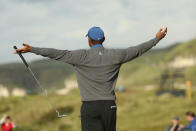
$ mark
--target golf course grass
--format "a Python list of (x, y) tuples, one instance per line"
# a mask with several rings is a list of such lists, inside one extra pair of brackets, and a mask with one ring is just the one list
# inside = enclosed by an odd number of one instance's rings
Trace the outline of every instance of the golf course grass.
[[(117, 94), (117, 100), (118, 108), (117, 115), (118, 113), (117, 126), (117, 131), (143, 131), (141, 130), (149, 131), (165, 131), (171, 123), (173, 116), (180, 116), (180, 124), (188, 124), (188, 123), (184, 116), (185, 112), (191, 110), (195, 112), (196, 108), (196, 91), (193, 91), (193, 98), (191, 101), (184, 97), (175, 97), (168, 94), (163, 95), (158, 97), (154, 94), (156, 90), (152, 90), (148, 91), (141, 87), (133, 88), (127, 87), (125, 91)], [(70, 116), (62, 118), (57, 118), (55, 113), (49, 105), (46, 100), (43, 96), (27, 96), (23, 98), (11, 97), (0, 100), (0, 117), (4, 114), (10, 115), (13, 119), (17, 126), (16, 131), (76, 131), (80, 131), (81, 128), (80, 123), (80, 109), (81, 103), (78, 89), (74, 89), (67, 95), (63, 96), (59, 96), (51, 94), (50, 93), (50, 97), (55, 104), (62, 113), (66, 113)]]

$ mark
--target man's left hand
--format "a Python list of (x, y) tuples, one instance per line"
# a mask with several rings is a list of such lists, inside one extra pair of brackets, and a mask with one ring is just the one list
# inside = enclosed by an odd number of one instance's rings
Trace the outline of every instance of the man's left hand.
[(163, 30), (162, 28), (157, 32), (156, 37), (157, 38), (160, 40), (166, 36), (167, 32), (167, 27)]

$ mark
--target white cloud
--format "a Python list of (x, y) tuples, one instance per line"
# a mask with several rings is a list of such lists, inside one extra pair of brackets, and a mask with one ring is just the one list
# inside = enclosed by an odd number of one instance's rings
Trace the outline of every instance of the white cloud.
[[(106, 39), (105, 46), (117, 48), (118, 47), (126, 47), (134, 45), (147, 40), (153, 37), (158, 29), (162, 26), (168, 26), (168, 37), (160, 43), (157, 47), (167, 46), (172, 42), (189, 40), (196, 37), (196, 1), (194, 0), (149, 0), (147, 1), (137, 0), (80, 0), (76, 1), (70, 0), (63, 1), (51, 0), (0, 0), (0, 31), (1, 49), (3, 50), (0, 54), (1, 58), (0, 63), (17, 59), (10, 54), (13, 50), (11, 48), (14, 42), (18, 45), (22, 42), (30, 43), (34, 46), (49, 47), (64, 49), (71, 49), (88, 48), (87, 39), (86, 41), (85, 35), (90, 27), (96, 25), (102, 27), (106, 35)], [(34, 59), (35, 55), (28, 55), (28, 59)]]
[(134, 28), (133, 27), (135, 24), (135, 22), (128, 19), (120, 19), (120, 20), (118, 24), (117, 30), (116, 31), (120, 33), (124, 33), (128, 32), (132, 31), (130, 30)]

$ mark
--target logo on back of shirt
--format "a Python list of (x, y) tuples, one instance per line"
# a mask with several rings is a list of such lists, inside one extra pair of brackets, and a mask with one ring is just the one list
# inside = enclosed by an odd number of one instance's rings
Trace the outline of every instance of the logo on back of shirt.
[(99, 52), (99, 55), (102, 55), (102, 52)]

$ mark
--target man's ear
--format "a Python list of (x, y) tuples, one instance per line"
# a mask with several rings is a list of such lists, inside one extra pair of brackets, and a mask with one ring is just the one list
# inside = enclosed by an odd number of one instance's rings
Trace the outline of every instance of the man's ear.
[(89, 38), (88, 37), (88, 42), (90, 47), (93, 46), (92, 40)]

